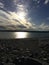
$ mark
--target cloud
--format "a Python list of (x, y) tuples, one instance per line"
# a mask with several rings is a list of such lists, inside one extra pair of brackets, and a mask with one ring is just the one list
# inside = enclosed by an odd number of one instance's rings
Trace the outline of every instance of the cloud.
[(39, 25), (36, 24), (32, 25), (32, 28), (30, 28), (31, 30), (40, 31), (48, 31), (49, 29), (49, 25), (45, 24), (46, 23), (42, 23)]
[[(21, 19), (22, 18), (18, 16), (16, 12), (11, 12), (9, 11), (10, 14), (9, 14), (4, 11), (0, 10), (0, 16), (1, 14), (0, 19), (0, 26), (2, 26), (9, 30), (13, 30), (20, 29), (25, 30), (23, 29), (28, 30), (33, 30), (31, 31), (36, 30), (36, 31), (39, 30), (44, 31), (42, 30), (46, 31), (49, 30), (49, 25), (48, 25), (44, 23), (43, 23), (39, 25), (36, 24), (32, 22), (30, 22), (30, 19), (23, 18)], [(3, 17), (3, 15), (4, 15), (4, 16)], [(6, 17), (7, 17), (7, 18), (6, 19)], [(2, 29), (2, 28), (1, 27), (1, 29)]]
[(39, 29), (42, 30), (46, 30), (44, 31), (49, 30), (49, 25), (48, 25), (44, 23), (43, 23), (39, 25)]
[[(2, 20), (2, 24), (0, 22), (0, 25), (12, 25), (16, 25), (16, 23), (13, 19), (12, 21), (12, 15), (7, 13), (4, 11), (0, 10), (0, 16), (1, 14), (0, 19), (1, 22)], [(10, 12), (9, 11), (9, 13), (10, 13)], [(12, 13), (12, 12), (11, 11), (11, 13)]]
[(32, 0), (37, 3), (35, 4), (39, 4), (40, 2), (40, 0)]
[(45, 0), (44, 4), (47, 4), (49, 1), (49, 0)]
[(0, 4), (0, 8), (4, 8), (4, 5), (1, 1)]
[(40, 1), (40, 0), (38, 0), (37, 2), (39, 5)]
[(4, 26), (0, 26), (0, 30), (6, 30), (8, 29)]
[[(28, 2), (25, 5), (20, 2), (20, 0), (12, 0), (14, 2), (14, 4), (17, 10), (14, 11), (11, 11), (11, 10), (2, 10), (7, 8), (4, 8), (4, 4), (0, 2), (0, 6), (2, 9), (0, 10), (0, 26), (4, 26), (5, 28), (7, 28), (7, 29), (12, 29), (12, 30), (15, 30), (15, 29), (28, 29), (28, 30), (49, 30), (49, 25), (45, 24), (45, 23), (42, 23), (43, 24), (37, 25), (36, 23), (34, 23), (35, 22), (30, 19), (30, 17), (28, 17), (28, 12), (30, 14), (30, 10), (27, 10), (30, 9), (30, 6), (29, 6), (30, 4), (28, 4)], [(33, 0), (36, 1), (37, 3), (36, 3), (38, 5), (40, 3), (40, 0)], [(47, 4), (49, 2), (49, 0), (45, 0), (45, 2), (44, 3)], [(38, 7), (34, 4), (34, 6)], [(28, 6), (28, 9), (26, 8)], [(26, 0), (29, 1), (29, 0)], [(22, 0), (21, 1), (22, 1)], [(25, 2), (26, 2), (26, 1)], [(9, 6), (8, 6), (9, 7)], [(13, 8), (13, 7), (12, 7)], [(32, 10), (33, 11), (33, 10)], [(33, 12), (32, 13), (33, 13)]]
[[(32, 24), (27, 19), (25, 19), (25, 17), (22, 16), (22, 17), (18, 16), (18, 14), (16, 12), (10, 12), (10, 11), (9, 12), (10, 14), (7, 13), (8, 13), (2, 10), (0, 10), (0, 14), (1, 16), (0, 16), (0, 20), (1, 22), (0, 22), (0, 26), (9, 26), (8, 28), (14, 28), (15, 27), (15, 30), (16, 28), (21, 28), (22, 29), (22, 27), (28, 29), (32, 27)], [(25, 15), (25, 13), (23, 15)], [(10, 26), (9, 25), (10, 25)], [(15, 26), (16, 26), (16, 27)]]
[(48, 20), (49, 20), (49, 17), (45, 18)]

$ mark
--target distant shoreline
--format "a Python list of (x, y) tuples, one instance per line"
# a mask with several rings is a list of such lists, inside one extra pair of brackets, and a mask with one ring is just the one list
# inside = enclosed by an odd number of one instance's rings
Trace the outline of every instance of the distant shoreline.
[(49, 31), (34, 31), (22, 30), (0, 30), (0, 32), (31, 32), (35, 33), (33, 32), (38, 33), (49, 33)]

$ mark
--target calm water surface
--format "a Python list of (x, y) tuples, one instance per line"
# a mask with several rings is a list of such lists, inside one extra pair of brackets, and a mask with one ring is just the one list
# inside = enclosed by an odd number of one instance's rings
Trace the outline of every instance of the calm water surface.
[(43, 37), (42, 38), (44, 37), (47, 38), (45, 37), (49, 38), (49, 33), (40, 33), (36, 32), (38, 33), (34, 32), (0, 32), (0, 39), (16, 39), (21, 38), (19, 39), (24, 38), (39, 38)]
[(0, 39), (14, 39), (21, 38), (19, 39), (24, 38), (37, 38), (44, 37), (47, 38), (45, 37), (49, 38), (49, 33), (42, 33), (30, 32), (0, 32)]

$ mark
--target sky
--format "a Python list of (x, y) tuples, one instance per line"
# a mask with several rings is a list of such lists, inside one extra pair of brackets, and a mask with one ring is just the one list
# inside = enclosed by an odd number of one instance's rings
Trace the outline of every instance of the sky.
[(31, 31), (29, 30), (35, 31), (33, 30), (45, 31), (49, 31), (49, 0), (0, 0), (0, 29), (1, 31), (4, 27), (4, 29), (15, 30), (19, 29), (22, 30), (28, 30)]

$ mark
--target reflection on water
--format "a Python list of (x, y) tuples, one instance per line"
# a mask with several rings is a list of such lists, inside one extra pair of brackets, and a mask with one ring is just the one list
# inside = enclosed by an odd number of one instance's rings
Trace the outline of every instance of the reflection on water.
[(28, 33), (26, 32), (16, 32), (14, 34), (16, 39), (17, 38), (27, 38), (28, 37)]
[(14, 39), (21, 38), (19, 39), (24, 38), (28, 38), (30, 34), (31, 33), (25, 32), (0, 32), (0, 39)]
[(14, 39), (21, 38), (19, 39), (24, 38), (38, 38), (42, 37), (42, 38), (44, 37), (47, 38), (45, 37), (49, 38), (49, 32), (47, 33), (45, 33), (41, 32), (43, 33), (36, 32), (38, 33), (34, 32), (0, 32), (0, 39)]

